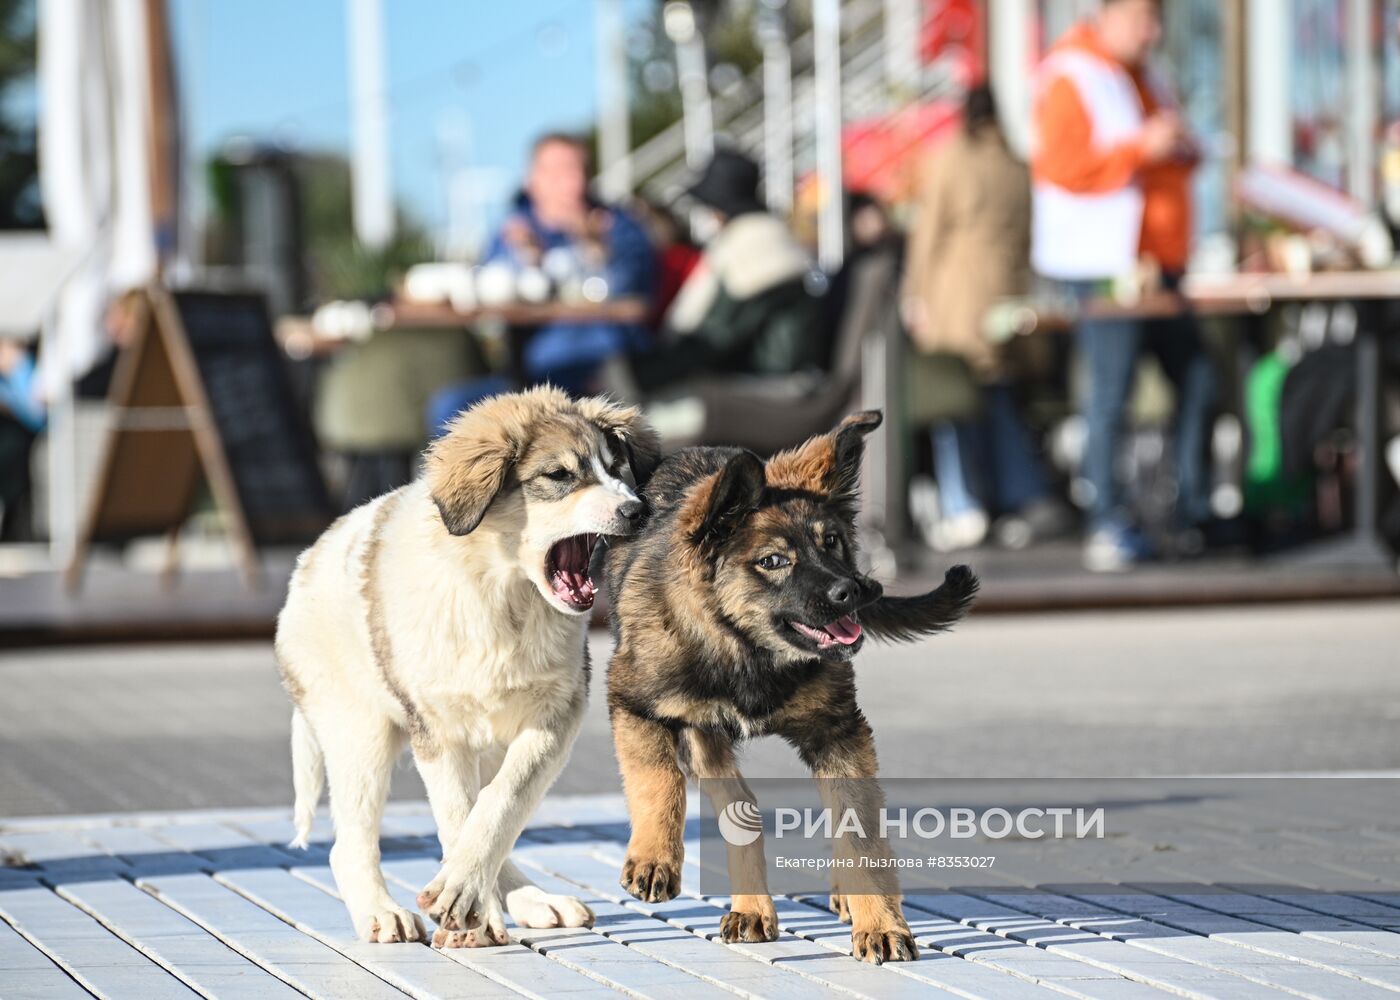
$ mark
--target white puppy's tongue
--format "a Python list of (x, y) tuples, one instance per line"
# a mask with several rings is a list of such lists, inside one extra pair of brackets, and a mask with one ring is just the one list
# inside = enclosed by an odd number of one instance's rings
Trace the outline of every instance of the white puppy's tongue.
[(824, 627), (824, 631), (837, 642), (843, 645), (849, 645), (855, 643), (860, 637), (862, 633), (861, 627), (851, 616), (847, 615)]

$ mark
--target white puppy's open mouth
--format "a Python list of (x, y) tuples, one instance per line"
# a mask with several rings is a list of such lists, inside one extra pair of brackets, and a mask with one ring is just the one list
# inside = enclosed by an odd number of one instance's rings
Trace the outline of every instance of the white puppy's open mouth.
[(600, 536), (591, 533), (569, 537), (556, 542), (548, 551), (545, 562), (545, 577), (553, 594), (572, 609), (585, 612), (593, 607), (596, 594), (596, 586), (589, 573), (590, 563)]

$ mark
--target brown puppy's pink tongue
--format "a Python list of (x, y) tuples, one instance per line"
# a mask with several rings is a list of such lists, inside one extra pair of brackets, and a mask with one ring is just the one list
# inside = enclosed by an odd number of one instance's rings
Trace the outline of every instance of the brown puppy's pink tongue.
[(847, 615), (826, 626), (824, 631), (839, 643), (845, 645), (853, 644), (859, 639), (862, 633), (861, 627), (851, 616)]

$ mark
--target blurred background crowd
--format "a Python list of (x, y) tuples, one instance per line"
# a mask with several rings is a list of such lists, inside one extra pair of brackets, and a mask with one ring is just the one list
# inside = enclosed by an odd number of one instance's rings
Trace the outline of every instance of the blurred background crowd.
[[(142, 531), (98, 531), (111, 478), (138, 475), (151, 495), (171, 490), (162, 458), (124, 467), (120, 434), (141, 433), (138, 361), (159, 289), (261, 296), (300, 432), (307, 432), (330, 516), (412, 478), (421, 449), (462, 408), (490, 394), (547, 380), (577, 393), (607, 392), (645, 406), (669, 448), (716, 442), (771, 452), (825, 429), (852, 407), (881, 405), (889, 418), (868, 477), (870, 557), (886, 573), (959, 549), (1061, 553), (1063, 571), (1117, 572), (1146, 563), (1304, 552), (1393, 574), (1400, 535), (1400, 309), (1400, 2), (1377, 0), (632, 0), (493, 6), (327, 0), (291, 5), (190, 0), (0, 0), (0, 515), (10, 572), (58, 570), (95, 540), (139, 551)], [(189, 496), (185, 548), (217, 547), (229, 531), (228, 493), (202, 485)]]

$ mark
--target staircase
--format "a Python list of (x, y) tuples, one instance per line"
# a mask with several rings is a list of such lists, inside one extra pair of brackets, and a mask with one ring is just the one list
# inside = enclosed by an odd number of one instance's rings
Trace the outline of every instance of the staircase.
[[(952, 97), (958, 84), (934, 66), (927, 66), (916, 95), (894, 94), (886, 80), (883, 5), (880, 0), (847, 0), (841, 11), (842, 94), (843, 120), (849, 123), (889, 115), (913, 101)], [(713, 97), (716, 140), (762, 159), (764, 105), (761, 66)], [(691, 175), (686, 165), (682, 123), (677, 122), (630, 153), (631, 172), (643, 194), (668, 203), (679, 197)], [(814, 37), (810, 30), (793, 40), (791, 47), (794, 132), (793, 166), (798, 179), (815, 167), (814, 104)]]

